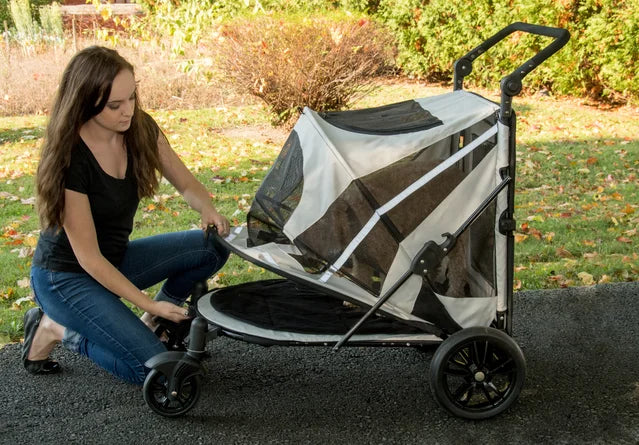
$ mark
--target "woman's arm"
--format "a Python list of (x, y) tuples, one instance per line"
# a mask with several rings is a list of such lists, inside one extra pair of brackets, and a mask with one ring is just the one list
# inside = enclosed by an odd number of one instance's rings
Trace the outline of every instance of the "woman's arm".
[(215, 226), (218, 232), (222, 237), (229, 235), (230, 225), (227, 219), (217, 211), (212, 203), (208, 190), (200, 183), (179, 158), (172, 148), (164, 135), (160, 132), (158, 138), (158, 144), (163, 176), (176, 188), (190, 206), (201, 214), (202, 229), (206, 229), (210, 225)]
[(106, 288), (118, 296), (127, 300), (142, 310), (153, 315), (157, 315), (175, 322), (179, 322), (186, 319), (184, 309), (171, 303), (154, 301), (144, 294), (102, 255), (99, 248), (95, 228), (87, 195), (66, 189), (63, 226), (77, 260), (83, 269), (92, 277)]

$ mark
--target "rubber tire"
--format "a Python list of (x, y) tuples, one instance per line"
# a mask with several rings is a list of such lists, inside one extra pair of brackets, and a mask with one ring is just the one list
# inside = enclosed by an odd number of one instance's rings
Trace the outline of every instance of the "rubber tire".
[(183, 382), (178, 394), (179, 400), (184, 396), (183, 391), (188, 391), (185, 399), (179, 402), (171, 401), (167, 398), (168, 388), (166, 382), (167, 377), (157, 369), (153, 369), (146, 377), (143, 388), (143, 397), (148, 406), (156, 413), (166, 417), (177, 417), (183, 415), (194, 407), (200, 397), (201, 391), (201, 376), (196, 374), (186, 377)]
[[(526, 366), (524, 355), (515, 341), (503, 331), (488, 327), (471, 327), (457, 332), (444, 340), (434, 353), (430, 369), (430, 386), (437, 403), (456, 417), (474, 420), (486, 419), (498, 415), (510, 407), (518, 398), (525, 381)], [(493, 365), (493, 371), (499, 370), (498, 364), (511, 364), (507, 373), (491, 373), (489, 369)], [(493, 354), (488, 354), (493, 361), (490, 365), (485, 365), (486, 353), (489, 346)], [(470, 349), (473, 345), (481, 346), (473, 359)], [(494, 378), (499, 385), (506, 385), (501, 392), (496, 392)], [(455, 358), (472, 362), (463, 364), (453, 361)], [(467, 395), (470, 389), (470, 396), (467, 403), (460, 399)], [(477, 404), (471, 404), (473, 397), (481, 399)], [(480, 376), (481, 381), (476, 380), (478, 370), (483, 372)], [(463, 383), (454, 388), (453, 380)], [(467, 388), (456, 396), (454, 392), (463, 388)], [(456, 375), (447, 374), (447, 371), (455, 371)], [(491, 393), (499, 397), (491, 400)], [(467, 355), (458, 355), (467, 351)], [(449, 368), (452, 363), (453, 369)]]

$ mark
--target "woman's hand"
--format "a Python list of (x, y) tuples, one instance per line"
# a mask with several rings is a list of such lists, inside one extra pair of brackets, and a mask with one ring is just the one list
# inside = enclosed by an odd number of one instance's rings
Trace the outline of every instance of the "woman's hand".
[(148, 312), (154, 316), (158, 316), (171, 321), (178, 323), (185, 320), (189, 318), (187, 309), (183, 307), (178, 306), (172, 303), (164, 301), (153, 301), (153, 304)]
[(230, 231), (230, 224), (226, 217), (222, 215), (213, 208), (211, 207), (207, 207), (202, 211), (201, 215), (202, 229), (205, 230), (210, 226), (214, 226), (221, 237), (225, 237), (229, 235)]

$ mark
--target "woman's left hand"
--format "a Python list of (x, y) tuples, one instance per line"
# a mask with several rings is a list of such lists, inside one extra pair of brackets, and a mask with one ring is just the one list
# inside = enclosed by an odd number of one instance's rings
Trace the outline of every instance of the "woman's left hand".
[(214, 226), (221, 237), (225, 237), (229, 235), (230, 231), (230, 224), (226, 217), (222, 215), (214, 209), (208, 208), (201, 213), (202, 229), (205, 230), (210, 226)]

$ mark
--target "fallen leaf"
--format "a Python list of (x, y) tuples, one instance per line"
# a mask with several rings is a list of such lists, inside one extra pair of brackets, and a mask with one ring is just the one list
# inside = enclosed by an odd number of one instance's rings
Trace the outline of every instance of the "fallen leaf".
[(594, 284), (594, 280), (593, 275), (590, 274), (586, 272), (581, 272), (576, 275), (580, 278), (580, 279), (584, 285), (590, 285)]
[(560, 247), (556, 249), (556, 255), (563, 258), (572, 258), (573, 256), (573, 254), (566, 249), (562, 247)]
[(606, 276), (604, 273), (598, 282), (599, 284), (608, 283), (612, 280), (611, 279), (607, 274)]
[(632, 243), (632, 240), (630, 238), (622, 236), (616, 238), (617, 241), (625, 243)]
[(530, 228), (530, 234), (535, 238), (538, 240), (541, 240), (542, 236), (542, 232), (534, 228)]

